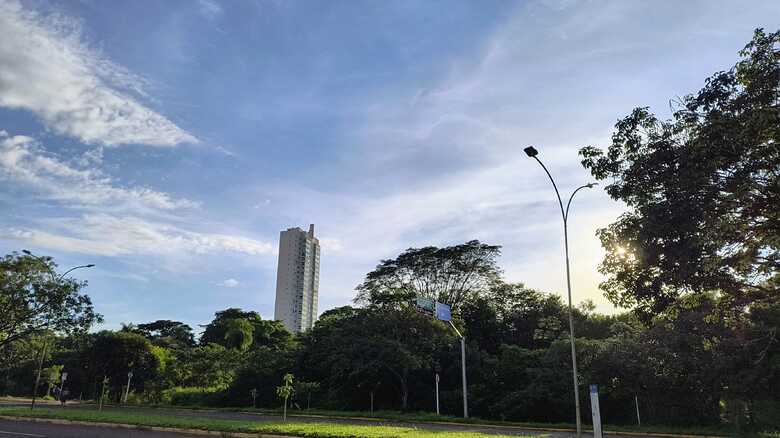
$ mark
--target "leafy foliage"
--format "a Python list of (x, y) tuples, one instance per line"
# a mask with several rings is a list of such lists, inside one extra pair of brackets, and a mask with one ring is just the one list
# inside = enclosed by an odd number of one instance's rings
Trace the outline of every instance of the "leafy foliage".
[(55, 272), (57, 266), (51, 258), (42, 258), (14, 253), (0, 259), (0, 344), (0, 352), (11, 344), (47, 330), (66, 333), (86, 332), (94, 323), (102, 321), (102, 317), (94, 311), (90, 298), (79, 291), (87, 284), (71, 278), (60, 278)]
[(768, 33), (758, 29), (750, 43), (739, 54), (743, 57), (733, 68), (710, 77), (702, 90), (680, 100), (672, 120), (664, 121), (651, 114), (647, 108), (639, 108), (617, 123), (611, 146), (605, 151), (591, 146), (582, 149), (583, 164), (598, 180), (611, 180), (606, 190), (614, 199), (624, 201), (631, 210), (616, 222), (598, 232), (607, 253), (600, 270), (610, 278), (601, 285), (614, 304), (635, 309), (647, 320), (671, 306), (681, 294), (719, 291), (728, 295), (736, 307), (745, 306), (754, 300), (779, 295), (780, 269), (780, 108), (778, 104), (780, 93), (780, 32)]
[(499, 277), (500, 271), (495, 260), (500, 254), (500, 247), (487, 245), (475, 240), (459, 245), (441, 248), (433, 247), (409, 248), (393, 260), (382, 260), (375, 270), (366, 275), (365, 281), (357, 287), (358, 293), (356, 302), (377, 307), (385, 307), (398, 308), (418, 297), (430, 298), (440, 302), (449, 304), (455, 313), (468, 300), (486, 289)]
[(195, 344), (192, 328), (188, 325), (178, 321), (164, 320), (159, 320), (152, 322), (138, 325), (135, 330), (144, 336), (156, 345), (168, 348), (176, 349), (189, 348), (193, 347)]

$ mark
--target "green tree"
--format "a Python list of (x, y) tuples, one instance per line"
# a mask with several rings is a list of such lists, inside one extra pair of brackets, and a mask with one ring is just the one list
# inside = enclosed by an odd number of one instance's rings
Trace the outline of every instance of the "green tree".
[(327, 315), (321, 319), (304, 341), (306, 353), (304, 367), (308, 370), (314, 370), (308, 378), (315, 381), (327, 382), (328, 386), (346, 392), (345, 398), (354, 393), (356, 388), (374, 388), (378, 382), (387, 382), (393, 385), (402, 409), (408, 409), (411, 386), (417, 371), (431, 369), (433, 365), (433, 356), (439, 346), (453, 344), (453, 334), (442, 323), (407, 309), (360, 309), (340, 308), (335, 314)]
[(607, 254), (600, 270), (609, 277), (601, 286), (614, 304), (636, 309), (646, 322), (672, 305), (680, 295), (718, 291), (729, 296), (732, 307), (741, 308), (755, 300), (780, 295), (780, 170), (780, 106), (777, 99), (780, 94), (780, 32), (767, 34), (759, 28), (751, 41), (740, 53), (742, 59), (730, 70), (717, 73), (708, 79), (703, 89), (680, 100), (671, 120), (661, 120), (644, 108), (638, 108), (617, 123), (612, 143), (606, 151), (593, 147), (582, 148), (583, 165), (598, 179), (610, 181), (605, 190), (610, 196), (625, 203), (630, 209), (617, 221), (598, 233)]
[(243, 351), (247, 350), (253, 343), (253, 327), (249, 320), (243, 319), (232, 319), (225, 322), (225, 334), (224, 336), (225, 346), (229, 348), (234, 348)]
[[(285, 349), (290, 347), (294, 341), (293, 335), (283, 325), (280, 321), (264, 321), (256, 311), (246, 311), (236, 308), (231, 308), (215, 313), (215, 318), (207, 325), (200, 339), (200, 344), (205, 345), (212, 343), (218, 344), (228, 347), (235, 346), (235, 339), (228, 336), (228, 332), (231, 328), (236, 329), (238, 324), (242, 327), (243, 334), (238, 338), (251, 339), (250, 346), (255, 347), (266, 346), (277, 349)], [(246, 320), (251, 327), (251, 331), (244, 323), (233, 323), (233, 320)]]
[(474, 240), (463, 244), (441, 248), (436, 247), (412, 248), (408, 249), (394, 259), (381, 261), (374, 271), (367, 274), (363, 283), (358, 288), (357, 303), (366, 304), (376, 307), (398, 307), (407, 304), (417, 297), (424, 297), (449, 304), (455, 313), (472, 297), (487, 290), (491, 284), (499, 278), (500, 270), (495, 262), (500, 253), (500, 247), (488, 245)]
[(211, 344), (177, 352), (177, 359), (174, 365), (175, 369), (170, 371), (176, 376), (177, 385), (193, 387), (209, 387), (225, 389), (234, 381), (237, 372), (243, 362), (242, 353), (237, 350), (226, 348), (219, 344)]
[(156, 321), (139, 325), (135, 327), (136, 331), (149, 339), (156, 345), (168, 348), (178, 349), (194, 347), (195, 343), (192, 328), (188, 325), (178, 321), (164, 320), (156, 320)]
[(37, 257), (14, 253), (0, 258), (0, 316), (0, 353), (12, 343), (49, 330), (60, 333), (86, 332), (94, 323), (102, 321), (102, 317), (94, 311), (90, 298), (80, 292), (87, 284), (71, 278), (60, 278), (56, 273), (56, 263), (49, 257)]
[(126, 385), (128, 372), (133, 371), (132, 386), (142, 392), (147, 382), (154, 382), (158, 375), (160, 367), (160, 360), (156, 354), (150, 341), (142, 336), (134, 333), (102, 331), (94, 335), (93, 341), (85, 353), (85, 361), (90, 368), (93, 381), (97, 381), (105, 376), (109, 378), (111, 393), (118, 397), (122, 392), (122, 388)]
[(59, 383), (61, 378), (61, 374), (63, 370), (63, 365), (53, 365), (43, 369), (41, 375), (42, 383), (47, 387), (46, 393), (46, 397), (50, 396), (53, 387)]
[(248, 321), (250, 324), (256, 321), (263, 321), (258, 313), (253, 311), (246, 312), (238, 308), (230, 308), (215, 313), (215, 317), (210, 323), (206, 325), (200, 339), (200, 344), (205, 345), (212, 343), (218, 344), (226, 346), (226, 334), (228, 330), (228, 325), (231, 320), (242, 319)]
[(287, 406), (288, 399), (294, 394), (294, 375), (288, 373), (283, 376), (282, 385), (276, 388), (276, 392), (279, 398), (283, 399), (283, 421), (286, 422)]
[(246, 358), (236, 372), (235, 378), (231, 383), (227, 391), (227, 398), (231, 404), (241, 405), (247, 402), (249, 394), (248, 389), (254, 388), (258, 389), (256, 400), (257, 406), (268, 407), (276, 406), (276, 396), (267, 389), (275, 387), (285, 374), (294, 369), (296, 350), (279, 350), (268, 347), (260, 347), (246, 353)]

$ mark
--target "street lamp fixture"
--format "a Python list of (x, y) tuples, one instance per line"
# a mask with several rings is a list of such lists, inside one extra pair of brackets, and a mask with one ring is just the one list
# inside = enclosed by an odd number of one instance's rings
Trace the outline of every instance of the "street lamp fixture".
[(575, 407), (577, 437), (581, 438), (582, 432), (579, 393), (579, 389), (574, 329), (573, 318), (571, 286), (568, 241), (568, 231), (567, 227), (569, 214), (569, 210), (572, 200), (577, 192), (584, 188), (592, 188), (598, 184), (590, 183), (581, 186), (574, 190), (569, 198), (565, 209), (555, 181), (546, 167), (537, 157), (539, 153), (537, 149), (532, 146), (528, 146), (523, 150), (529, 157), (535, 159), (545, 171), (551, 182), (555, 191), (559, 204), (564, 226), (564, 234), (568, 299), (568, 312), (571, 353)]

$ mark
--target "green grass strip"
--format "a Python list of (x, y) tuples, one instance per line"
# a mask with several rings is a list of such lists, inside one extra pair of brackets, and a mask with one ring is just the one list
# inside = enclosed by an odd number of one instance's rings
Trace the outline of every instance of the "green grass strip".
[(512, 438), (507, 435), (491, 435), (474, 432), (459, 432), (423, 430), (409, 427), (369, 426), (326, 423), (279, 423), (182, 417), (167, 415), (152, 415), (145, 413), (106, 411), (102, 412), (83, 409), (58, 409), (40, 408), (33, 410), (22, 408), (0, 408), (0, 415), (22, 417), (57, 419), (88, 422), (126, 424), (141, 426), (207, 430), (211, 431), (285, 435), (312, 438)]

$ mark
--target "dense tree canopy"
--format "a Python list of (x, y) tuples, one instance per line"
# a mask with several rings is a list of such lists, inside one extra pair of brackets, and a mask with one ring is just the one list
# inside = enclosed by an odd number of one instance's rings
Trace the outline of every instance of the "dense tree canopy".
[(358, 293), (356, 302), (377, 307), (397, 307), (407, 304), (417, 297), (426, 297), (450, 305), (453, 311), (457, 312), (466, 301), (475, 295), (486, 290), (501, 275), (496, 260), (500, 253), (500, 247), (487, 245), (474, 240), (463, 244), (441, 248), (431, 246), (422, 248), (410, 248), (393, 260), (384, 260), (371, 272), (367, 274), (363, 283), (357, 287)]
[(150, 341), (138, 334), (126, 332), (114, 332), (104, 331), (95, 335), (90, 347), (86, 350), (84, 363), (89, 369), (92, 376), (95, 380), (100, 380), (104, 377), (108, 377), (112, 395), (119, 395), (128, 378), (127, 373), (133, 371), (134, 387), (142, 391), (145, 384), (157, 377), (161, 362)]
[(615, 199), (625, 202), (629, 209), (617, 222), (599, 231), (602, 244), (609, 251), (600, 269), (609, 277), (602, 286), (611, 300), (621, 306), (635, 308), (647, 318), (669, 308), (680, 294), (718, 291), (730, 295), (734, 305), (743, 306), (761, 297), (777, 297), (780, 292), (780, 178), (780, 52), (777, 47), (780, 33), (766, 33), (758, 29), (753, 39), (740, 53), (742, 58), (734, 68), (711, 76), (702, 90), (680, 100), (671, 120), (661, 120), (644, 108), (638, 108), (617, 124), (611, 145), (606, 151), (593, 147), (582, 148), (583, 165), (598, 179), (611, 181), (605, 190)]
[(200, 338), (200, 344), (205, 345), (212, 343), (219, 344), (226, 347), (245, 349), (252, 345), (257, 347), (266, 346), (273, 349), (289, 347), (293, 340), (292, 334), (286, 329), (280, 321), (265, 320), (255, 311), (243, 311), (237, 308), (230, 308), (216, 313), (213, 321), (205, 326), (205, 330)]
[(84, 332), (96, 322), (101, 321), (101, 316), (94, 311), (90, 298), (79, 291), (87, 284), (71, 278), (60, 278), (56, 271), (57, 266), (51, 258), (43, 258), (13, 253), (0, 259), (0, 351), (10, 344), (47, 330), (67, 333)]
[(136, 325), (136, 331), (152, 341), (156, 345), (164, 346), (170, 348), (180, 349), (194, 346), (195, 344), (192, 328), (188, 325), (178, 321), (164, 320), (159, 320), (148, 323)]

